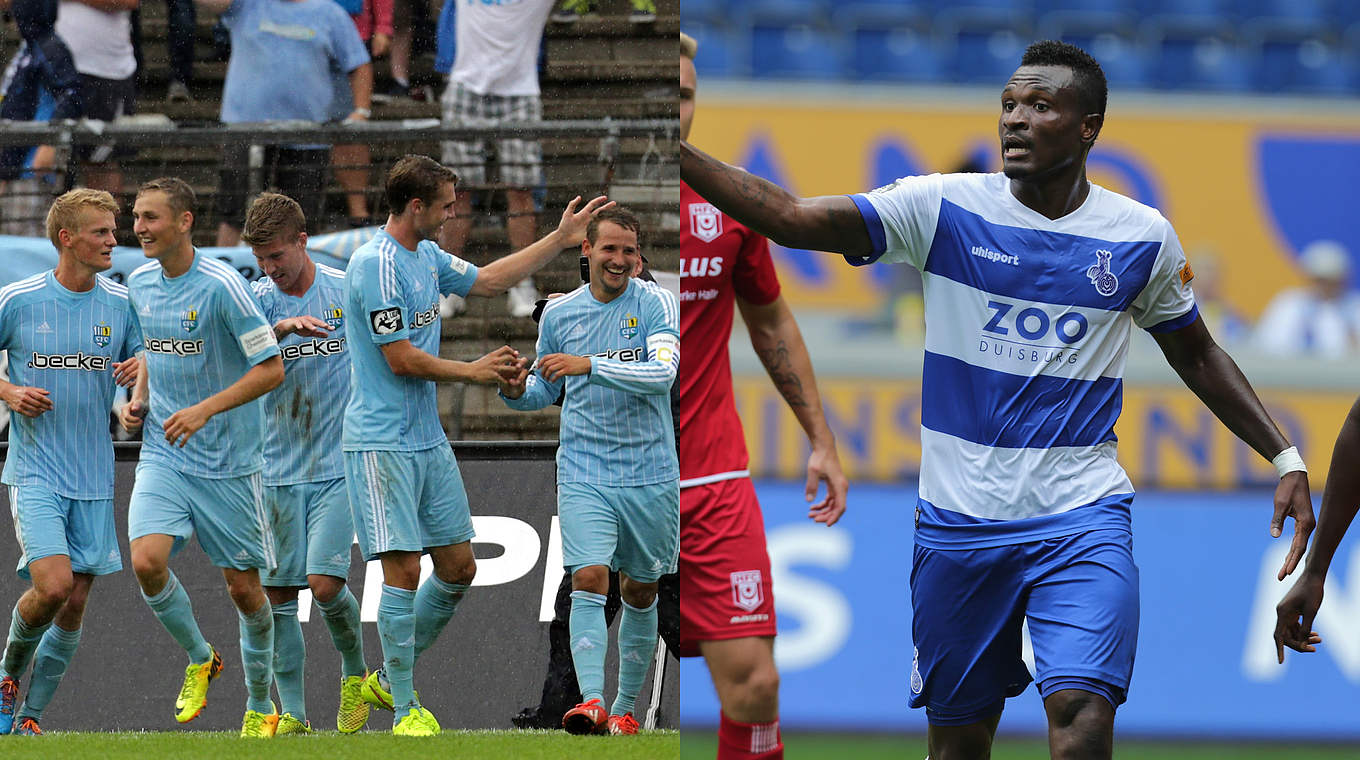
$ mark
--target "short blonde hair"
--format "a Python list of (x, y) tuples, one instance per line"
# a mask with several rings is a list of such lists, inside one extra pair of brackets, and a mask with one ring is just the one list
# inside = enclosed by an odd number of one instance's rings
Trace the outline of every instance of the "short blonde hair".
[(110, 212), (116, 216), (120, 211), (120, 207), (108, 191), (85, 188), (78, 188), (67, 192), (55, 199), (46, 215), (46, 230), (48, 238), (59, 251), (60, 250), (59, 233), (62, 229), (78, 233), (84, 210), (91, 207), (98, 210)]
[(283, 240), (291, 241), (305, 230), (305, 217), (302, 209), (296, 201), (286, 195), (267, 192), (259, 195), (252, 203), (246, 215), (244, 227), (241, 238), (247, 244), (253, 246), (263, 245), (277, 238)]
[(680, 37), (681, 55), (691, 60), (695, 59), (697, 52), (698, 43), (693, 37), (681, 32)]

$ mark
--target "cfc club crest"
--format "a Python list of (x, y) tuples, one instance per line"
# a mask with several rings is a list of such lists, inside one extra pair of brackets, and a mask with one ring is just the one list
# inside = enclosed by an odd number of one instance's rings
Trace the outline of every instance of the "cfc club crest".
[(1114, 295), (1118, 287), (1118, 279), (1110, 270), (1112, 254), (1111, 250), (1096, 250), (1097, 263), (1088, 268), (1086, 274), (1100, 295), (1108, 297)]
[(331, 303), (327, 308), (323, 310), (323, 318), (327, 325), (336, 330), (340, 329), (343, 323), (343, 312), (342, 308)]
[(761, 576), (761, 572), (757, 570), (732, 572), (730, 576), (733, 593), (733, 600), (735, 605), (749, 612), (756, 610), (764, 603)]
[(638, 318), (628, 312), (620, 322), (620, 334), (626, 339), (632, 339), (638, 334)]
[(712, 204), (702, 203), (696, 203), (690, 205), (691, 231), (693, 236), (705, 242), (711, 242), (722, 234), (722, 215)]
[(192, 332), (196, 327), (198, 323), (198, 312), (196, 308), (190, 308), (181, 315), (181, 327), (187, 332)]
[(111, 329), (109, 325), (101, 323), (93, 326), (93, 340), (96, 345), (101, 348), (107, 347), (111, 341)]

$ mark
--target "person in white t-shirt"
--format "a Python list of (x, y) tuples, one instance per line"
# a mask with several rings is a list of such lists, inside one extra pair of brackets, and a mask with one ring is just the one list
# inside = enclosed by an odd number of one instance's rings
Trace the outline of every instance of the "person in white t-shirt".
[[(491, 128), (506, 123), (542, 120), (542, 109), (536, 64), (542, 36), (554, 0), (509, 0), (500, 4), (472, 3), (459, 6), (456, 18), (456, 58), (441, 102), (442, 122), (445, 126)], [(500, 182), (507, 187), (507, 233), (511, 250), (520, 250), (533, 242), (537, 236), (533, 189), (543, 183), (541, 147), (537, 140), (497, 139), (496, 150)], [(455, 170), (463, 182), (473, 187), (485, 184), (485, 141), (444, 141), (442, 162)], [(456, 208), (457, 217), (444, 226), (439, 247), (461, 259), (472, 224), (470, 194), (460, 191)], [(514, 316), (530, 316), (538, 297), (531, 279), (526, 279), (508, 292), (508, 308)], [(448, 303), (444, 313), (452, 315)]]
[(1300, 257), (1300, 266), (1308, 281), (1306, 286), (1282, 291), (1272, 300), (1259, 321), (1254, 336), (1257, 349), (1276, 356), (1313, 356), (1325, 358), (1341, 358), (1353, 356), (1360, 347), (1360, 295), (1348, 288), (1352, 272), (1351, 254), (1339, 243), (1329, 240), (1320, 240), (1307, 245)]
[[(86, 118), (111, 122), (134, 112), (136, 95), (135, 75), (137, 68), (131, 37), (131, 14), (138, 6), (138, 0), (60, 0), (55, 28), (57, 34), (71, 50), (80, 81), (79, 88)], [(82, 166), (81, 185), (118, 194), (122, 188), (122, 175), (115, 158), (129, 156), (127, 149), (116, 150), (111, 144), (80, 149), (77, 156)]]

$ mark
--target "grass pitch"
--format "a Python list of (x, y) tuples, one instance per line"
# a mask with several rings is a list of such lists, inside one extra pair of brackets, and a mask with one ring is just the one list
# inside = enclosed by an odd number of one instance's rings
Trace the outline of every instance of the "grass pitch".
[[(1116, 736), (1114, 756), (1117, 760), (1302, 760), (1353, 760), (1360, 756), (1360, 746), (1247, 743), (1164, 742), (1121, 740)], [(784, 733), (786, 760), (918, 760), (926, 756), (925, 736), (892, 736)], [(992, 760), (1049, 760), (1047, 742), (1041, 739), (1001, 739), (993, 747)], [(687, 731), (681, 741), (680, 760), (712, 760), (716, 753), (716, 738), (707, 731)]]
[(678, 731), (645, 731), (633, 737), (573, 736), (560, 731), (446, 731), (434, 738), (404, 738), (374, 731), (348, 736), (329, 731), (307, 736), (287, 736), (265, 741), (240, 739), (234, 732), (150, 732), (96, 733), (54, 732), (40, 737), (0, 736), (0, 756), (6, 759), (55, 758), (62, 760), (173, 760), (181, 758), (196, 760), (316, 760), (371, 760), (390, 757), (419, 758), (435, 757), (476, 760), (677, 760), (680, 756), (680, 739)]

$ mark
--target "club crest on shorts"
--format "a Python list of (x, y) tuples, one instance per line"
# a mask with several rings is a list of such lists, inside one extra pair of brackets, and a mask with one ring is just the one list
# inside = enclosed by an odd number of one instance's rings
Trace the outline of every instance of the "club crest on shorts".
[(107, 347), (111, 341), (111, 327), (105, 323), (100, 323), (93, 326), (93, 341), (99, 348)]
[(756, 570), (734, 572), (730, 574), (734, 605), (748, 611), (754, 611), (764, 603), (761, 571)]
[(181, 327), (187, 332), (192, 332), (196, 327), (198, 323), (199, 311), (195, 308), (191, 308), (182, 313), (181, 318)]
[(620, 333), (624, 339), (632, 339), (638, 334), (638, 317), (627, 312), (620, 322)]
[(323, 318), (327, 325), (334, 329), (339, 330), (343, 324), (343, 312), (342, 308), (334, 304), (329, 304), (327, 308), (323, 310)]
[(1086, 274), (1100, 295), (1108, 297), (1114, 295), (1118, 287), (1118, 278), (1110, 270), (1112, 254), (1111, 250), (1096, 250), (1097, 263), (1087, 269)]
[(711, 242), (722, 234), (722, 219), (721, 214), (713, 205), (706, 203), (696, 203), (690, 205), (691, 229), (692, 234), (704, 242)]

